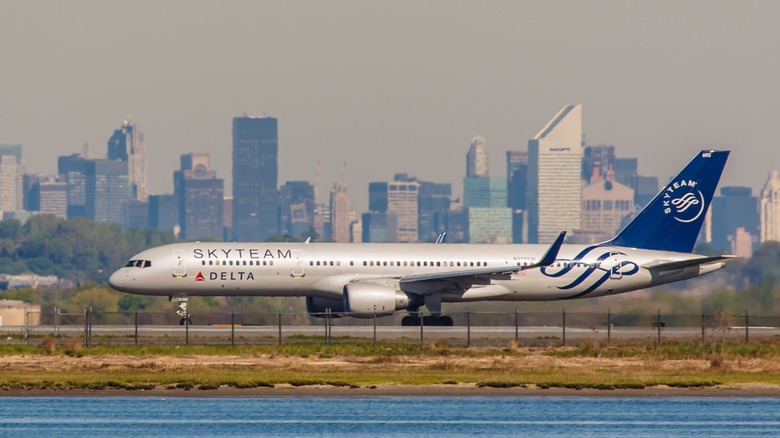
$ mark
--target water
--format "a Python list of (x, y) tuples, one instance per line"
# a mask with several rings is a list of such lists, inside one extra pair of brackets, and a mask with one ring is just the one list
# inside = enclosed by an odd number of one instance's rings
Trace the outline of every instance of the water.
[(0, 436), (25, 437), (64, 437), (81, 436), (129, 437), (164, 436), (168, 437), (285, 436), (353, 436), (357, 437), (422, 436), (468, 437), (473, 436), (575, 436), (579, 437), (628, 436), (632, 438), (666, 436), (709, 437), (732, 436), (780, 436), (780, 398), (717, 398), (527, 397), (468, 397), (218, 398), (104, 397), (10, 397), (0, 399)]

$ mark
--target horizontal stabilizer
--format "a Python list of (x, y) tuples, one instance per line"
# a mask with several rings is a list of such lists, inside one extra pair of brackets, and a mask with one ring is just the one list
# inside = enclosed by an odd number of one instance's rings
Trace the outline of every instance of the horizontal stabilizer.
[(722, 261), (728, 261), (738, 258), (734, 255), (720, 255), (722, 256), (704, 257), (671, 262), (661, 261), (655, 261), (642, 266), (645, 268), (654, 271), (663, 271), (680, 269), (692, 266), (697, 266), (709, 264)]

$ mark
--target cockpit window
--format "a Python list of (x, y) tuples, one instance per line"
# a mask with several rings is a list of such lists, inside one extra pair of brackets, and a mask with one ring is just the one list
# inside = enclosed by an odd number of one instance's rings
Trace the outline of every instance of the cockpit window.
[(147, 268), (151, 267), (151, 261), (147, 260), (131, 260), (126, 263), (124, 267), (132, 267), (143, 268)]

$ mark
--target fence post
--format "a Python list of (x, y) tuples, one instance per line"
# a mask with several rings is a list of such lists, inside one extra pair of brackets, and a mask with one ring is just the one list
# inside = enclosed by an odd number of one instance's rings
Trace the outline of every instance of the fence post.
[(470, 347), (471, 343), (471, 333), (470, 310), (467, 310), (466, 314), (467, 318), (467, 347)]
[(705, 341), (705, 318), (706, 316), (703, 310), (702, 309), (701, 318), (701, 339), (702, 345)]
[(138, 314), (137, 310), (134, 314), (134, 343), (137, 347), (138, 343)]
[(611, 316), (611, 311), (612, 310), (608, 309), (607, 322), (607, 344), (609, 345), (611, 342), (611, 333), (612, 329)]
[(749, 343), (749, 317), (748, 312), (749, 311), (745, 310), (745, 342), (748, 343)]
[(280, 311), (278, 314), (278, 345), (281, 345), (282, 343), (282, 315)]
[(519, 317), (518, 312), (516, 307), (515, 310), (515, 343), (517, 344), (519, 340)]
[(231, 346), (235, 346), (235, 313), (231, 311)]
[(55, 337), (58, 333), (59, 321), (59, 310), (56, 306), (54, 309), (54, 325)]
[(89, 346), (88, 343), (88, 328), (89, 328), (88, 324), (89, 318), (88, 309), (84, 309), (84, 341), (83, 343), (85, 348)]
[(29, 345), (29, 330), (30, 332), (29, 323), (29, 311), (25, 311), (24, 318), (24, 335), (25, 345)]
[(661, 341), (661, 313), (660, 309), (658, 309), (657, 316), (657, 340), (656, 345), (660, 345)]
[(189, 321), (186, 317), (185, 320), (185, 345), (189, 345)]
[(566, 315), (565, 308), (563, 308), (562, 311), (562, 346), (566, 346)]
[(374, 309), (373, 320), (373, 344), (376, 345), (377, 339), (377, 319), (376, 308)]
[(327, 307), (326, 312), (326, 345), (330, 345), (331, 341), (331, 309)]
[(420, 348), (422, 349), (424, 345), (424, 318), (422, 312), (422, 311), (419, 312), (420, 328)]

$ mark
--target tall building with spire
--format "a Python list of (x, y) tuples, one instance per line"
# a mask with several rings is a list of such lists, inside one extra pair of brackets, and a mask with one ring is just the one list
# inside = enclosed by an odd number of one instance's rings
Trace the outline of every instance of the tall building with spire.
[(768, 179), (761, 192), (760, 203), (760, 242), (773, 241), (780, 241), (780, 178), (777, 170), (771, 172)]
[(113, 133), (108, 142), (108, 152), (107, 156), (109, 160), (116, 160), (127, 162), (128, 182), (131, 193), (131, 198), (139, 201), (146, 202), (148, 197), (147, 172), (147, 159), (146, 155), (143, 135), (138, 126), (127, 121), (124, 121), (122, 126)]
[(351, 238), (350, 226), (353, 220), (353, 214), (347, 189), (346, 182), (342, 177), (334, 183), (330, 193), (330, 211), (331, 237), (334, 242), (350, 242)]
[(261, 241), (278, 232), (278, 182), (278, 130), (276, 117), (245, 116), (233, 118), (232, 178), (233, 182), (233, 217), (232, 230), (234, 239), (238, 241)]
[(223, 238), (224, 185), (223, 180), (217, 177), (216, 172), (210, 169), (210, 154), (200, 153), (181, 154), (180, 161), (180, 170), (174, 172), (174, 193), (179, 209), (179, 224), (182, 237), (191, 240), (206, 238)]
[(485, 178), (489, 177), (489, 166), (488, 157), (485, 138), (476, 135), (472, 140), (470, 148), (467, 154), (467, 161), (466, 159), (467, 168), (466, 177), (469, 178), (477, 177), (481, 178)]
[(582, 145), (583, 132), (582, 127), (582, 104), (566, 105), (538, 134), (528, 141), (528, 161), (527, 208), (528, 214), (527, 237), (524, 241), (530, 243), (548, 243), (553, 241), (561, 231), (572, 231), (581, 228), (581, 182), (583, 150)]

